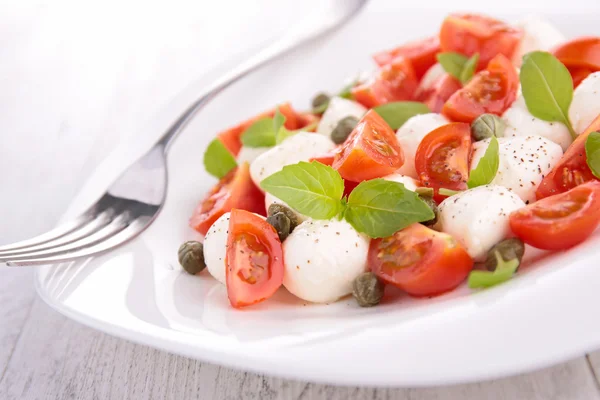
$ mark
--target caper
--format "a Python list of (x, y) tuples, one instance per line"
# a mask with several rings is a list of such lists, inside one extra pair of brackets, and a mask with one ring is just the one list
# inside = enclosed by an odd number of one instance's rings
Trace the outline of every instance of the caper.
[(181, 245), (178, 251), (178, 258), (179, 262), (185, 271), (190, 274), (194, 275), (202, 271), (206, 267), (203, 250), (203, 244), (199, 242), (195, 241), (188, 241)]
[(364, 272), (355, 278), (352, 285), (352, 294), (361, 307), (370, 307), (379, 304), (383, 296), (385, 287), (384, 283), (380, 281), (374, 273), (370, 272)]
[(272, 203), (268, 209), (267, 216), (272, 216), (280, 212), (282, 212), (289, 219), (290, 223), (290, 227), (289, 232), (291, 233), (299, 223), (298, 218), (294, 211), (284, 205), (277, 203)]
[(313, 113), (317, 114), (321, 114), (325, 111), (328, 106), (330, 100), (330, 96), (324, 93), (319, 93), (312, 99), (312, 103), (311, 104), (313, 109)]
[(509, 261), (515, 259), (520, 263), (524, 254), (525, 247), (523, 242), (517, 238), (511, 238), (502, 241), (493, 246), (488, 253), (485, 263), (486, 268), (490, 271), (495, 271), (497, 265), (496, 251), (504, 261)]
[(436, 224), (438, 219), (438, 207), (436, 203), (433, 199), (432, 197), (426, 196), (421, 195), (420, 198), (430, 207), (434, 214), (434, 216), (431, 220), (422, 222), (420, 223), (426, 226), (432, 226)]
[(337, 125), (331, 133), (331, 137), (332, 141), (336, 144), (341, 144), (345, 141), (356, 126), (359, 121), (356, 117), (351, 116), (347, 116), (340, 120)]
[(275, 228), (279, 237), (280, 241), (282, 242), (289, 236), (290, 232), (290, 220), (283, 212), (279, 212), (274, 214), (267, 217), (266, 221)]
[(493, 137), (491, 136), (502, 137), (503, 136), (506, 125), (502, 119), (495, 115), (491, 114), (482, 114), (472, 122), (471, 129), (473, 138), (477, 141), (482, 140)]

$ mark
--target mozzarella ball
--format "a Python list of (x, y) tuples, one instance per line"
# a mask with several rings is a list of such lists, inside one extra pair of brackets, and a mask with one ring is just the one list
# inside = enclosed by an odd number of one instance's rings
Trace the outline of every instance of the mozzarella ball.
[(593, 121), (600, 113), (600, 71), (589, 75), (586, 79), (585, 78), (574, 91), (573, 98), (569, 111), (569, 118), (574, 129), (577, 134), (581, 134)]
[(418, 179), (417, 173), (415, 167), (415, 157), (418, 146), (424, 137), (431, 131), (450, 122), (441, 114), (431, 113), (412, 116), (407, 122), (397, 130), (397, 137), (404, 154), (404, 163), (397, 173)]
[(300, 213), (299, 213), (282, 200), (269, 193), (265, 193), (265, 207), (268, 212), (268, 210), (271, 204), (279, 204), (284, 206), (290, 209), (296, 216), (299, 222), (302, 222), (308, 219), (308, 217)]
[(415, 191), (418, 186), (418, 182), (414, 179), (410, 177), (395, 173), (383, 177), (382, 180), (383, 179), (400, 183), (404, 184), (405, 188), (411, 191)]
[(305, 300), (318, 303), (330, 303), (352, 292), (352, 281), (366, 270), (369, 245), (369, 239), (358, 233), (348, 222), (341, 220), (310, 220), (304, 222), (297, 227), (283, 243), (285, 270), (283, 284), (294, 295)]
[(227, 240), (229, 227), (230, 213), (227, 212), (217, 219), (209, 229), (205, 237), (203, 250), (206, 266), (209, 272), (215, 279), (224, 284), (226, 283), (226, 269), (225, 264)]
[(256, 158), (264, 153), (270, 149), (270, 147), (252, 147), (242, 146), (237, 156), (237, 164), (241, 164), (245, 162), (252, 163)]
[(520, 66), (522, 62), (522, 57), (527, 53), (538, 50), (547, 51), (566, 41), (566, 37), (554, 26), (548, 21), (538, 17), (531, 17), (514, 24), (518, 27), (523, 29), (524, 34), (522, 39), (513, 56), (513, 62), (515, 66)]
[(421, 93), (428, 90), (432, 88), (432, 87), (437, 81), (440, 78), (446, 73), (444, 69), (441, 64), (437, 63), (430, 67), (427, 71), (422, 78), (417, 89), (416, 93)]
[(265, 178), (279, 171), (285, 166), (295, 164), (301, 161), (307, 161), (311, 158), (325, 154), (334, 149), (335, 145), (329, 138), (318, 134), (301, 132), (287, 139), (256, 158), (250, 165), (250, 175), (255, 184), (260, 188), (260, 182)]
[(338, 97), (332, 97), (327, 108), (320, 121), (317, 128), (317, 133), (324, 135), (329, 137), (334, 129), (338, 125), (339, 121), (346, 117), (351, 116), (361, 119), (364, 114), (366, 113), (367, 109), (357, 102)]
[(484, 260), (488, 251), (496, 244), (510, 235), (509, 218), (510, 213), (525, 206), (524, 202), (512, 192), (502, 186), (486, 185), (470, 189), (445, 199), (438, 207), (438, 221), (435, 228), (450, 235), (464, 246), (471, 257), (477, 261)]
[(550, 122), (544, 121), (533, 116), (528, 110), (524, 99), (521, 95), (503, 115), (502, 118), (506, 124), (506, 128), (503, 137), (511, 137), (536, 135), (544, 137), (557, 144), (565, 151), (572, 142), (572, 138), (568, 129), (565, 125), (559, 122)]
[[(497, 173), (491, 184), (502, 186), (509, 189), (527, 203), (535, 201), (535, 192), (544, 176), (548, 174), (564, 153), (559, 145), (540, 136), (523, 136), (510, 138), (498, 138), (499, 146), (499, 165)], [(473, 144), (473, 152), (471, 164), (471, 171), (475, 168), (487, 149), (491, 139), (487, 139)]]

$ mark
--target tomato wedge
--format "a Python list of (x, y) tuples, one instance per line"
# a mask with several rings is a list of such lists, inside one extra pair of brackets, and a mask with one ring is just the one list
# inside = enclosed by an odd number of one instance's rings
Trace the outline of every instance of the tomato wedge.
[(255, 185), (250, 177), (248, 163), (243, 163), (230, 172), (217, 183), (199, 204), (190, 220), (190, 226), (203, 235), (205, 235), (212, 224), (225, 213), (230, 211), (233, 207), (265, 215), (264, 194)]
[(442, 112), (446, 117), (454, 121), (470, 123), (480, 115), (486, 113), (500, 115), (513, 103), (516, 98), (519, 85), (519, 78), (515, 68), (505, 56), (500, 54), (491, 60), (486, 69), (476, 74), (466, 86), (452, 95), (443, 107)]
[(479, 62), (479, 68), (485, 67), (491, 59), (500, 54), (511, 59), (523, 35), (523, 31), (512, 27), (503, 22), (486, 16), (471, 14), (451, 14), (443, 21), (440, 33), (440, 47), (443, 52), (457, 52), (469, 56), (479, 53), (480, 57)]
[(567, 42), (559, 46), (553, 50), (553, 54), (567, 67), (584, 67), (593, 71), (594, 72), (600, 70), (600, 37), (582, 37)]
[(585, 182), (596, 179), (592, 172), (587, 164), (587, 159), (585, 149), (585, 143), (589, 134), (596, 131), (600, 131), (600, 114), (581, 135), (579, 135), (566, 151), (555, 167), (543, 179), (536, 191), (536, 197), (538, 200), (556, 194), (565, 192)]
[[(242, 146), (241, 139), (242, 133), (251, 125), (259, 119), (267, 117), (273, 117), (275, 113), (275, 109), (273, 109), (259, 114), (241, 123), (236, 126), (223, 131), (218, 134), (217, 137), (234, 156), (237, 156)], [(279, 110), (286, 118), (285, 127), (291, 130), (300, 129), (300, 125), (299, 116), (289, 103), (283, 103), (278, 106)]]
[(568, 67), (568, 69), (571, 75), (573, 82), (573, 88), (577, 88), (581, 82), (587, 78), (591, 73), (595, 72), (595, 71), (585, 67)]
[[(305, 112), (298, 115), (298, 126), (296, 129), (304, 129), (310, 132), (315, 132), (318, 124), (320, 120), (320, 116), (314, 114), (309, 112)], [(305, 129), (309, 127), (311, 129)]]
[(510, 214), (510, 225), (512, 230), (523, 242), (538, 248), (548, 250), (564, 250), (584, 241), (597, 227), (600, 222), (600, 181), (591, 181), (578, 186), (566, 192), (547, 197)]
[(461, 82), (446, 72), (445, 74), (438, 78), (429, 89), (415, 93), (415, 100), (425, 103), (432, 112), (439, 113), (441, 112), (446, 101), (456, 92), (462, 88)]
[(230, 216), (226, 258), (226, 282), (228, 297), (232, 306), (236, 308), (240, 308), (261, 302), (273, 295), (283, 282), (284, 266), (282, 245), (278, 237), (276, 230), (261, 217), (247, 211), (234, 209)]
[(440, 294), (456, 288), (467, 277), (473, 266), (473, 260), (462, 246), (450, 235), (432, 230), (420, 224), (413, 224), (389, 237), (371, 240), (368, 257), (368, 264), (371, 271), (384, 281), (398, 287), (413, 296), (428, 296)]
[(427, 134), (418, 146), (415, 157), (415, 166), (419, 179), (424, 186), (434, 188), (436, 201), (441, 201), (445, 197), (438, 194), (438, 188), (444, 188), (454, 190), (463, 190), (467, 188), (466, 184), (469, 174), (469, 162), (471, 146), (471, 134), (470, 125), (465, 123), (450, 123), (434, 130)]
[(411, 100), (418, 85), (418, 81), (410, 61), (403, 57), (397, 57), (391, 63), (384, 66), (373, 80), (356, 86), (351, 90), (354, 99), (368, 108), (371, 108), (383, 104), (396, 101)]
[(413, 66), (416, 76), (420, 79), (432, 65), (436, 64), (436, 54), (440, 52), (439, 37), (435, 36), (424, 39), (408, 43), (391, 50), (379, 52), (373, 55), (374, 61), (380, 66), (384, 66), (391, 63), (395, 59), (400, 56), (406, 58)]
[(405, 158), (395, 133), (383, 119), (373, 110), (369, 110), (351, 133), (335, 156), (332, 167), (338, 171), (343, 178), (351, 181), (358, 182), (384, 176), (392, 173), (402, 166)]

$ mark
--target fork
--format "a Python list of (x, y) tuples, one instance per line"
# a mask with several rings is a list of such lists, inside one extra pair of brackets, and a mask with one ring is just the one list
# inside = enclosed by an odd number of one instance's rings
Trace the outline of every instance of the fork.
[(100, 199), (79, 216), (37, 237), (0, 247), (0, 265), (17, 266), (39, 265), (60, 263), (97, 255), (111, 250), (132, 240), (145, 230), (159, 214), (165, 201), (168, 182), (166, 157), (170, 146), (192, 118), (221, 91), (251, 72), (297, 47), (341, 26), (358, 12), (369, 0), (335, 0), (327, 2), (319, 2), (307, 16), (273, 44), (241, 64), (219, 79), (186, 109), (147, 153), (127, 168), (110, 186)]

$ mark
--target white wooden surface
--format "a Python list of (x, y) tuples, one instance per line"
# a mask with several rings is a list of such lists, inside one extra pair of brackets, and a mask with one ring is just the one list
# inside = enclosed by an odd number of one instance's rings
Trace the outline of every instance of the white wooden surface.
[[(30, 0), (0, 3), (0, 195), (0, 244), (38, 234), (54, 224), (88, 174), (121, 138), (140, 127), (145, 119), (192, 80), (221, 61), (270, 38), (289, 23), (291, 2), (271, 0), (170, 2), (168, 7), (150, 2), (94, 2)], [(43, 304), (34, 293), (31, 269), (0, 269), (0, 399), (257, 399), (599, 399), (600, 352), (533, 373), (489, 382), (427, 389), (371, 389), (328, 386), (278, 379), (227, 369), (176, 356), (108, 336), (66, 319)]]

